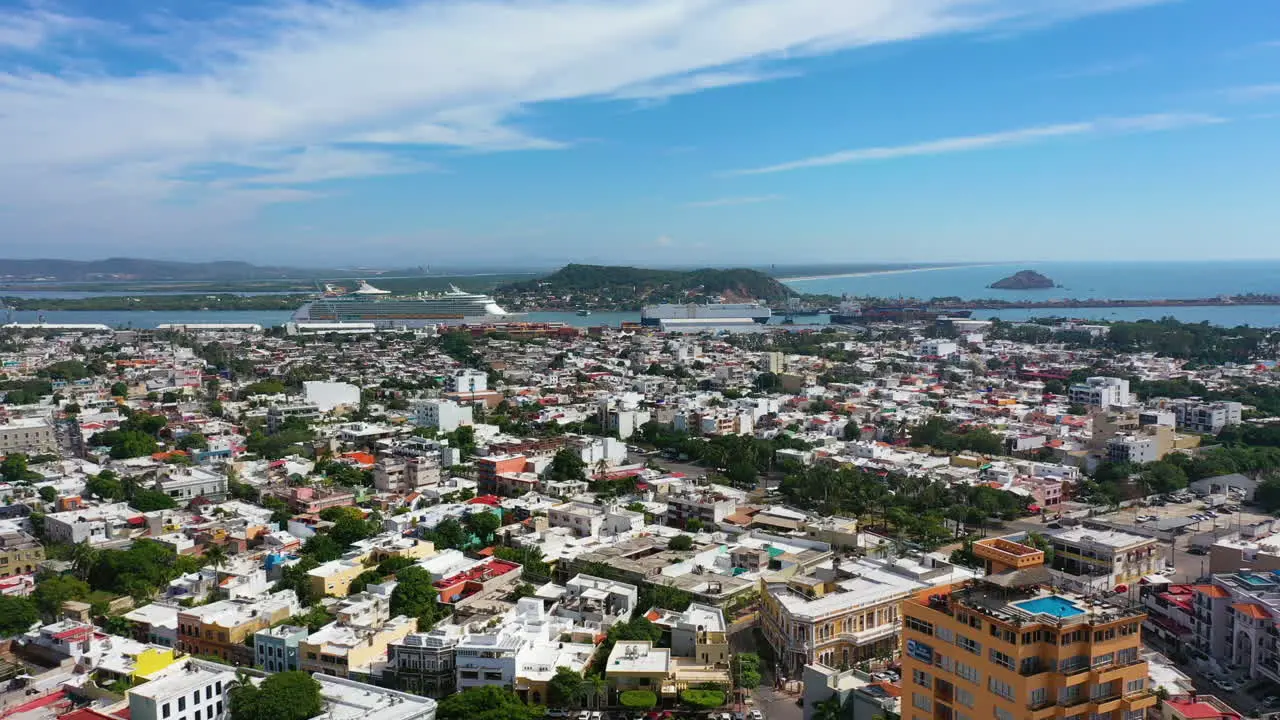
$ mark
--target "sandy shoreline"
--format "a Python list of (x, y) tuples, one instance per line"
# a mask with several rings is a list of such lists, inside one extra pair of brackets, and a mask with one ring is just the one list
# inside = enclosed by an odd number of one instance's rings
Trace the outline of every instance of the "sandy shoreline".
[(899, 269), (818, 275), (776, 278), (780, 282), (794, 282), (838, 278), (861, 277), (888, 275), (969, 268), (999, 267), (1005, 263), (992, 263), (988, 264), (971, 264)]

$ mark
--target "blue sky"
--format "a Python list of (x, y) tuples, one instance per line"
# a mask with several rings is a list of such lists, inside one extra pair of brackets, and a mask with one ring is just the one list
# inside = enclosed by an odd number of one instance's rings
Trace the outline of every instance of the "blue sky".
[(620, 262), (660, 265), (963, 260), (1280, 258), (1280, 15), (1273, 0), (360, 0), (267, 2), (112, 0), (0, 0), (0, 256), (92, 258), (123, 255), (199, 260), (236, 258), (261, 263), (415, 265)]

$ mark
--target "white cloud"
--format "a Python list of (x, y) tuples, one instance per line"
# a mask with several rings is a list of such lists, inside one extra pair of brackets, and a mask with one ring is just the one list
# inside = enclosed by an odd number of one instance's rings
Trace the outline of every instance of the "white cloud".
[[(1147, 5), (1164, 0), (862, 0), (853, 3), (828, 0), (414, 0), (365, 4), (356, 0), (295, 0), (233, 11), (203, 21), (144, 19), (148, 25), (96, 37), (157, 58), (133, 74), (101, 68), (58, 76), (44, 68), (63, 66), (55, 54), (37, 66), (0, 62), (0, 202), (19, 209), (29, 201), (31, 176), (62, 178), (71, 191), (92, 191), (84, 178), (110, 176), (119, 165), (152, 174), (143, 182), (154, 201), (163, 202), (172, 193), (230, 193), (238, 185), (194, 180), (190, 169), (269, 155), (299, 155), (310, 167), (279, 170), (273, 182), (286, 184), (407, 170), (384, 155), (339, 155), (334, 146), (355, 142), (379, 144), (389, 153), (405, 152), (404, 145), (430, 145), (490, 151), (564, 148), (573, 141), (541, 134), (530, 120), (534, 107), (559, 101), (653, 99), (775, 79), (794, 71), (791, 59), (948, 34), (996, 31)], [(0, 11), (0, 48), (47, 49), (52, 36), (98, 20), (33, 12)], [(173, 32), (153, 31), (163, 21)], [(320, 151), (330, 164), (319, 167)]]
[(660, 247), (669, 247), (673, 245), (673, 241), (671, 237), (666, 235), (662, 235), (655, 239), (654, 244)]
[(95, 21), (79, 20), (60, 14), (37, 8), (31, 9), (0, 9), (0, 50), (34, 51), (53, 39), (64, 34), (98, 25)]
[(1147, 65), (1151, 61), (1143, 56), (1134, 56), (1132, 57), (1095, 63), (1060, 73), (1055, 76), (1060, 79), (1077, 79), (1108, 76), (1127, 72)]
[(433, 168), (424, 164), (406, 161), (388, 153), (344, 150), (330, 147), (312, 147), (296, 153), (290, 153), (256, 164), (257, 168), (267, 170), (264, 174), (256, 175), (244, 182), (255, 185), (291, 185), (308, 184), (336, 179), (366, 177), (425, 171)]
[(1230, 88), (1224, 91), (1224, 95), (1233, 100), (1243, 102), (1253, 101), (1272, 97), (1276, 96), (1280, 96), (1280, 83), (1272, 83), (1268, 84), (1260, 84)]
[(1036, 143), (1064, 137), (1110, 133), (1134, 133), (1163, 131), (1226, 122), (1223, 118), (1210, 115), (1186, 113), (1166, 113), (1130, 117), (1097, 119), (1088, 121), (1037, 126), (985, 134), (947, 138), (903, 145), (872, 147), (849, 150), (756, 168), (731, 171), (727, 175), (764, 174), (809, 168), (912, 157), (933, 156)]
[(780, 199), (781, 195), (767, 195), (761, 196), (727, 197), (701, 201), (697, 201), (685, 203), (685, 207), (698, 208), (708, 208), (754, 204), (768, 202)]

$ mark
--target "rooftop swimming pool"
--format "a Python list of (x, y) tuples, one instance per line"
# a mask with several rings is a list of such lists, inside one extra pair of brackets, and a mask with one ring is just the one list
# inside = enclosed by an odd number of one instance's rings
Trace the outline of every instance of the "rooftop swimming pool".
[(1073, 617), (1086, 612), (1072, 601), (1064, 597), (1056, 595), (1050, 595), (1031, 600), (1015, 603), (1014, 606), (1027, 612), (1035, 614), (1047, 614), (1062, 618)]
[(1237, 577), (1247, 584), (1257, 586), (1274, 584), (1279, 581), (1277, 574), (1273, 573), (1262, 574), (1258, 573), (1238, 573)]

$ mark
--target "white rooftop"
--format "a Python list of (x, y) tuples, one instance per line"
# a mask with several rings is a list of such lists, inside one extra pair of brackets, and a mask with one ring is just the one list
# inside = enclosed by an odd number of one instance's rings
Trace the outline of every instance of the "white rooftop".
[(1054, 538), (1060, 539), (1066, 542), (1088, 544), (1118, 549), (1157, 541), (1152, 538), (1116, 530), (1094, 528), (1081, 526), (1053, 534)]
[(616, 643), (607, 661), (606, 674), (613, 672), (648, 673), (667, 673), (670, 661), (670, 653), (669, 649), (654, 648), (648, 641), (626, 641)]
[(418, 718), (434, 718), (437, 703), (430, 698), (394, 691), (341, 678), (327, 676), (316, 672), (313, 676), (321, 685), (320, 693), (325, 706), (323, 717), (327, 720), (414, 720)]

